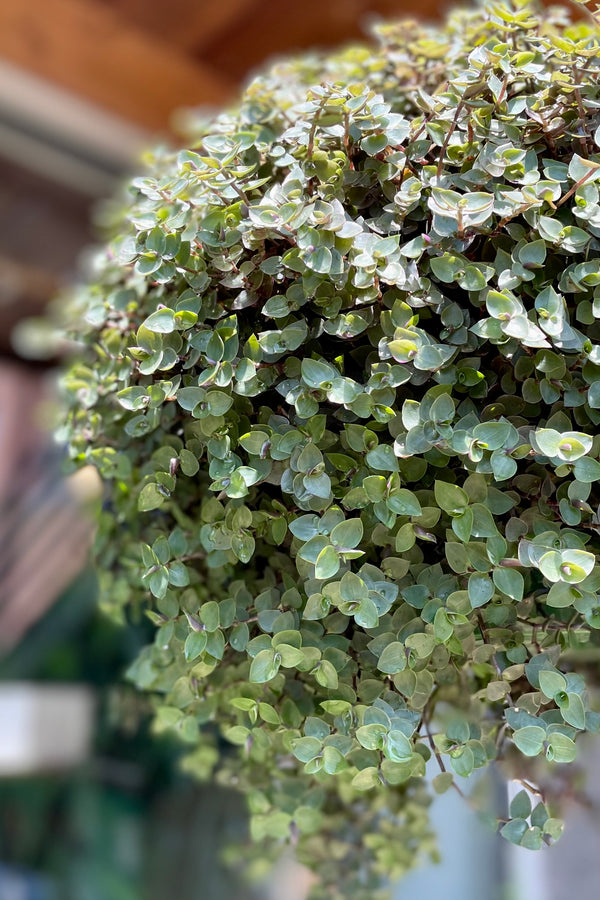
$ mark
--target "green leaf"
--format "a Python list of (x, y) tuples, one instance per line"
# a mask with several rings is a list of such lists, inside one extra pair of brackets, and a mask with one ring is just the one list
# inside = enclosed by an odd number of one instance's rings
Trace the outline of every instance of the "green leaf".
[(352, 706), (348, 701), (338, 700), (329, 700), (321, 702), (320, 704), (324, 711), (329, 714), (335, 716), (344, 715), (351, 712)]
[(187, 661), (192, 661), (202, 654), (206, 648), (207, 642), (207, 636), (205, 631), (191, 631), (186, 638), (184, 646), (184, 654)]
[(325, 746), (323, 749), (323, 768), (326, 773), (331, 775), (335, 775), (347, 769), (348, 765), (343, 755), (338, 749), (333, 746)]
[(409, 634), (405, 641), (405, 646), (414, 650), (418, 657), (422, 659), (429, 657), (435, 648), (435, 641), (433, 635), (422, 633)]
[(567, 695), (568, 700), (566, 705), (560, 706), (562, 716), (565, 722), (575, 728), (583, 731), (586, 727), (586, 720), (585, 709), (581, 698), (577, 693), (569, 692)]
[(323, 274), (329, 273), (332, 267), (332, 253), (326, 246), (318, 246), (311, 253), (307, 254), (306, 261), (308, 266), (314, 271)]
[(401, 488), (394, 491), (388, 498), (387, 505), (390, 510), (398, 515), (407, 516), (420, 516), (422, 513), (421, 505), (415, 495), (409, 490)]
[(534, 432), (534, 440), (540, 452), (551, 458), (558, 455), (561, 438), (561, 434), (553, 429), (539, 428)]
[(320, 593), (310, 594), (303, 612), (303, 618), (307, 620), (316, 620), (321, 619), (328, 615), (330, 607), (330, 601)]
[(439, 507), (446, 512), (453, 516), (458, 516), (464, 513), (469, 504), (469, 500), (468, 496), (464, 490), (456, 485), (440, 481), (435, 481), (434, 486), (435, 499)]
[(364, 478), (362, 486), (368, 498), (372, 502), (380, 502), (384, 500), (387, 489), (387, 479), (383, 476), (372, 475)]
[(592, 446), (592, 437), (588, 435), (578, 432), (564, 431), (558, 446), (558, 457), (569, 462), (573, 462), (582, 457), (590, 451)]
[(169, 583), (169, 569), (165, 566), (161, 566), (151, 574), (148, 579), (148, 586), (152, 594), (158, 599), (163, 599), (166, 595)]
[(190, 478), (196, 475), (199, 470), (199, 462), (196, 455), (183, 448), (179, 453), (180, 464), (182, 473)]
[(558, 693), (565, 690), (566, 684), (566, 680), (563, 675), (556, 671), (542, 669), (539, 673), (539, 684), (542, 691), (550, 700)]
[(473, 751), (469, 746), (465, 746), (457, 750), (451, 752), (450, 757), (451, 766), (457, 774), (463, 777), (467, 777), (473, 772), (475, 761)]
[(581, 596), (580, 592), (575, 588), (564, 582), (557, 582), (552, 585), (548, 594), (545, 599), (547, 605), (554, 608), (562, 608), (572, 606)]
[(418, 352), (418, 348), (417, 343), (404, 337), (403, 339), (393, 340), (388, 343), (388, 348), (394, 359), (395, 360), (400, 363), (406, 363), (414, 359)]
[(351, 603), (357, 601), (359, 602), (368, 597), (368, 588), (365, 582), (355, 573), (348, 571), (343, 575), (339, 585), (339, 592), (342, 600), (347, 603)]
[(308, 763), (319, 755), (322, 749), (322, 742), (313, 737), (301, 737), (293, 742), (292, 747), (293, 755), (300, 761), (304, 763)]
[(502, 451), (498, 450), (493, 452), (490, 460), (494, 477), (496, 481), (505, 481), (515, 475), (518, 469), (517, 463), (515, 459), (508, 455), (508, 451)]
[(392, 675), (402, 671), (406, 668), (407, 661), (405, 649), (403, 644), (397, 641), (393, 641), (385, 647), (380, 656), (376, 667), (383, 673)]
[(330, 542), (339, 550), (356, 548), (361, 542), (363, 535), (363, 525), (360, 518), (352, 518), (340, 523), (333, 528), (330, 535)]
[(541, 727), (532, 725), (521, 728), (515, 731), (513, 735), (513, 741), (521, 752), (527, 756), (536, 756), (542, 751), (546, 737), (546, 731)]
[(239, 442), (246, 451), (252, 455), (260, 456), (263, 448), (269, 441), (269, 435), (263, 431), (254, 430), (243, 435), (239, 438)]
[(434, 619), (434, 636), (439, 642), (444, 643), (450, 639), (454, 631), (454, 627), (449, 618), (446, 610), (442, 608), (437, 610)]
[(494, 584), (490, 578), (486, 575), (481, 573), (474, 573), (470, 575), (468, 583), (468, 592), (469, 598), (472, 608), (477, 608), (486, 604), (494, 596)]
[(255, 541), (252, 535), (246, 532), (244, 532), (233, 535), (231, 541), (232, 549), (238, 559), (243, 563), (248, 563), (254, 554), (255, 546)]
[(358, 728), (356, 732), (356, 737), (361, 746), (368, 750), (380, 750), (383, 746), (384, 740), (387, 733), (387, 729), (383, 724), (372, 723), (374, 724), (364, 725)]
[(359, 607), (353, 612), (355, 622), (363, 628), (367, 629), (376, 628), (379, 623), (379, 613), (374, 601), (367, 597), (361, 601)]
[(521, 818), (515, 818), (506, 823), (501, 829), (500, 834), (508, 841), (516, 845), (520, 845), (523, 838), (529, 827), (527, 821)]
[(407, 736), (402, 731), (396, 730), (391, 730), (387, 735), (384, 742), (383, 749), (384, 756), (395, 762), (404, 762), (410, 760), (413, 750), (411, 742)]
[[(300, 649), (302, 645), (302, 634), (298, 631), (294, 629), (285, 629), (283, 630), (277, 630), (272, 639), (272, 647), (277, 648), (282, 644), (290, 645), (296, 649)], [(274, 628), (278, 624), (279, 616), (279, 610), (273, 610), (277, 617), (273, 623)]]
[(519, 252), (519, 262), (526, 267), (537, 267), (542, 266), (546, 258), (547, 249), (545, 241), (538, 240), (525, 244)]
[(448, 563), (454, 572), (461, 574), (466, 572), (470, 563), (466, 548), (462, 543), (450, 541), (445, 544), (445, 555)]
[(158, 484), (152, 483), (148, 483), (143, 488), (138, 499), (138, 509), (142, 512), (146, 512), (161, 507), (167, 497), (164, 491)]
[(600, 409), (600, 379), (599, 381), (595, 381), (588, 387), (587, 398), (587, 402), (589, 406), (593, 409)]
[(368, 767), (358, 772), (352, 780), (352, 787), (358, 791), (367, 791), (372, 789), (381, 785), (378, 768), (376, 767)]
[(525, 790), (521, 790), (515, 795), (510, 804), (510, 818), (516, 818), (527, 819), (531, 814), (532, 810), (530, 797)]
[(215, 601), (208, 601), (201, 606), (199, 611), (200, 617), (206, 629), (210, 632), (216, 631), (219, 627), (220, 623), (220, 611), (219, 604)]
[(545, 806), (542, 802), (538, 802), (531, 813), (531, 825), (543, 828), (549, 817), (548, 812)]
[(555, 582), (562, 581), (571, 584), (581, 583), (593, 570), (595, 563), (595, 555), (586, 551), (573, 549), (559, 551), (551, 550), (541, 556), (538, 565), (543, 575), (550, 581)]
[(206, 393), (204, 389), (196, 386), (188, 386), (186, 387), (180, 388), (177, 394), (177, 401), (182, 408), (188, 411), (192, 411), (201, 403), (206, 399)]
[(520, 313), (522, 307), (519, 301), (509, 292), (501, 292), (494, 290), (489, 290), (486, 299), (486, 307), (491, 317), (505, 321)]
[(539, 850), (543, 847), (542, 833), (540, 829), (536, 827), (529, 827), (521, 839), (520, 846), (529, 850)]
[(584, 457), (577, 460), (574, 465), (574, 474), (576, 479), (581, 482), (588, 484), (594, 483), (600, 481), (600, 462), (594, 459), (588, 457)]
[(144, 327), (153, 332), (167, 334), (173, 332), (176, 327), (173, 310), (168, 308), (162, 308), (151, 314), (143, 323)]
[(250, 669), (249, 678), (251, 683), (265, 683), (271, 680), (277, 675), (280, 665), (280, 658), (278, 653), (272, 649), (266, 649), (260, 651), (253, 659)]
[(413, 361), (416, 369), (423, 371), (437, 372), (439, 370), (452, 359), (456, 352), (453, 347), (440, 344), (434, 345), (425, 345), (420, 347)]
[(510, 567), (500, 567), (493, 570), (492, 575), (494, 584), (498, 590), (507, 596), (519, 602), (523, 599), (524, 587), (524, 579), (521, 573), (515, 569)]
[(374, 134), (362, 139), (361, 144), (361, 148), (369, 155), (374, 156), (385, 150), (388, 145), (388, 141), (385, 134)]
[(366, 460), (368, 464), (372, 469), (394, 472), (399, 471), (398, 460), (391, 445), (379, 445), (368, 452), (366, 456)]
[(568, 171), (569, 177), (575, 182), (579, 182), (584, 179), (588, 184), (600, 178), (600, 166), (597, 161), (582, 157), (578, 154), (574, 153), (569, 164)]
[(233, 403), (233, 398), (224, 392), (222, 391), (209, 391), (206, 396), (206, 401), (210, 414), (214, 416), (220, 416), (229, 410)]
[(143, 409), (147, 404), (149, 400), (148, 389), (144, 387), (130, 387), (117, 392), (117, 399), (121, 406), (129, 410), (134, 410)]
[(338, 571), (340, 566), (340, 558), (336, 549), (332, 545), (327, 545), (318, 555), (315, 565), (315, 578), (323, 580), (333, 577)]
[(169, 582), (172, 586), (179, 587), (186, 587), (190, 582), (190, 578), (189, 571), (183, 563), (176, 561), (172, 561), (169, 566)]
[(559, 763), (566, 763), (573, 762), (576, 757), (576, 747), (575, 742), (563, 734), (556, 732), (548, 735), (548, 746), (546, 752), (546, 759)]
[(330, 384), (339, 374), (337, 370), (324, 361), (319, 361), (311, 359), (303, 359), (301, 363), (301, 368), (302, 378), (309, 387), (314, 388), (318, 388), (325, 384)]
[(231, 704), (236, 708), (246, 712), (250, 711), (256, 707), (256, 701), (250, 698), (243, 697), (239, 697), (231, 700)]
[[(330, 545), (328, 537), (321, 534), (316, 534), (310, 537), (298, 551), (298, 556), (302, 559), (315, 564), (321, 552)], [(294, 526), (300, 526), (300, 520), (295, 523), (290, 523), (290, 529), (294, 534), (299, 533), (300, 536), (308, 533), (313, 526), (305, 527), (307, 517), (301, 517), (304, 522), (302, 529)]]
[(401, 762), (395, 762), (389, 759), (383, 759), (381, 766), (381, 773), (386, 784), (393, 786), (406, 783), (412, 777), (421, 778), (425, 773), (425, 760), (420, 754), (415, 752), (410, 758)]
[(281, 666), (288, 668), (293, 668), (300, 664), (304, 661), (304, 655), (302, 650), (288, 644), (282, 643), (278, 643), (276, 647), (277, 651), (281, 659)]
[(442, 256), (436, 257), (432, 257), (429, 261), (430, 268), (436, 278), (445, 283), (451, 283), (456, 280), (457, 273), (460, 269), (462, 260), (449, 254), (445, 254)]
[(229, 742), (235, 745), (243, 746), (247, 741), (250, 735), (249, 729), (241, 725), (237, 725), (225, 730), (224, 736)]
[(452, 785), (454, 781), (453, 774), (450, 772), (441, 772), (433, 778), (432, 785), (436, 794), (440, 795), (446, 793)]
[(339, 680), (337, 671), (329, 660), (323, 659), (319, 663), (315, 673), (315, 680), (322, 686), (328, 689), (334, 690), (338, 688)]
[(490, 451), (497, 450), (504, 446), (514, 429), (509, 422), (486, 422), (476, 426), (473, 431), (473, 436), (477, 441), (480, 444)]
[(415, 537), (414, 525), (410, 523), (407, 523), (398, 530), (395, 541), (395, 550), (399, 553), (403, 553), (409, 550), (414, 546), (416, 538)]
[(303, 480), (304, 486), (309, 493), (316, 497), (323, 499), (329, 499), (331, 492), (331, 481), (328, 475), (324, 472), (316, 473), (306, 475)]
[(467, 507), (461, 515), (454, 515), (452, 518), (452, 531), (456, 534), (460, 541), (464, 543), (468, 542), (472, 534), (474, 517), (472, 508)]
[(555, 841), (559, 840), (564, 830), (564, 823), (560, 820), (548, 817), (545, 821), (543, 827), (543, 832)]

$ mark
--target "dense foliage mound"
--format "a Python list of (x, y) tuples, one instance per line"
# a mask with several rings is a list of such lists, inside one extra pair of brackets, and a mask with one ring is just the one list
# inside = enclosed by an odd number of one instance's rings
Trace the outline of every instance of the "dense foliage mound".
[(107, 487), (97, 549), (105, 607), (122, 616), (126, 607), (142, 608), (156, 625), (156, 638), (131, 671), (137, 685), (156, 696), (156, 728), (175, 731), (191, 745), (188, 769), (235, 785), (248, 794), (254, 840), (293, 843), (299, 857), (322, 871), (316, 897), (373, 897), (381, 875), (398, 875), (430, 846), (423, 775), (428, 758), (442, 770), (433, 785), (440, 792), (496, 759), (528, 785), (497, 825), (507, 839), (533, 849), (558, 837), (560, 825), (530, 788), (552, 784), (554, 765), (575, 760), (577, 736), (599, 727), (586, 695), (597, 672), (600, 619), (599, 517), (600, 327), (600, 33), (594, 22), (571, 24), (564, 10), (543, 11), (522, 1), (454, 13), (440, 30), (406, 22), (377, 28), (378, 46), (284, 63), (250, 85), (236, 110), (199, 125), (189, 150), (156, 153), (146, 175), (133, 181), (115, 241), (98, 257), (91, 284), (80, 293), (77, 338), (87, 349), (65, 380), (73, 403), (63, 435), (74, 463), (96, 465)]

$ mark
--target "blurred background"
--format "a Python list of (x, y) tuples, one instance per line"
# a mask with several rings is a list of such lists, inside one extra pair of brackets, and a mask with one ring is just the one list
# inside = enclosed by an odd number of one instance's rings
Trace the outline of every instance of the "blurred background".
[[(149, 636), (143, 621), (122, 631), (96, 611), (96, 581), (86, 559), (93, 529), (82, 510), (91, 485), (77, 478), (67, 483), (60, 478), (60, 460), (45, 427), (58, 360), (32, 337), (31, 318), (41, 316), (56, 292), (76, 280), (81, 253), (95, 238), (94, 222), (105, 199), (136, 166), (141, 150), (157, 141), (173, 140), (175, 108), (219, 108), (234, 99), (244, 81), (271, 57), (318, 46), (331, 47), (364, 37), (372, 20), (416, 15), (434, 21), (445, 9), (444, 0), (421, 0), (417, 8), (406, 0), (57, 0), (0, 0), (0, 900), (251, 900), (299, 900), (306, 894), (305, 874), (289, 868), (250, 895), (217, 860), (225, 842), (244, 835), (244, 811), (236, 796), (193, 784), (177, 769), (178, 747), (150, 736), (145, 701), (128, 688), (122, 673)], [(416, 872), (397, 888), (396, 900), (512, 900), (596, 900), (599, 873), (591, 864), (600, 836), (594, 808), (575, 808), (570, 816), (577, 822), (553, 854), (523, 854), (483, 831), (470, 812), (451, 794), (433, 807), (445, 862), (440, 868)]]

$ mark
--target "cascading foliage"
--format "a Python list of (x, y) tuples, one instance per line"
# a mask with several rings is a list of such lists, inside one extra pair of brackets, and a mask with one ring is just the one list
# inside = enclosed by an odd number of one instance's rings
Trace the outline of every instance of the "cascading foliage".
[(433, 787), (441, 792), (497, 759), (528, 785), (497, 825), (508, 840), (535, 849), (559, 836), (561, 825), (544, 804), (556, 763), (573, 762), (580, 734), (600, 727), (586, 694), (597, 676), (599, 640), (600, 318), (600, 30), (594, 22), (570, 23), (567, 12), (516, 2), (455, 12), (439, 29), (406, 22), (377, 28), (378, 45), (284, 63), (252, 83), (236, 109), (199, 125), (188, 150), (156, 153), (145, 175), (133, 181), (113, 242), (97, 259), (91, 283), (79, 293), (74, 331), (84, 350), (65, 378), (72, 404), (62, 435), (74, 464), (96, 465), (106, 486), (97, 553), (105, 608), (124, 618), (128, 606), (141, 607), (156, 625), (156, 638), (131, 669), (136, 684), (156, 698), (156, 729), (176, 732), (191, 748), (185, 764), (192, 772), (237, 786), (248, 794), (253, 838), (272, 847), (287, 842), (321, 875), (316, 898), (375, 898), (383, 876), (397, 876), (433, 846), (426, 815), (425, 762), (440, 766)]

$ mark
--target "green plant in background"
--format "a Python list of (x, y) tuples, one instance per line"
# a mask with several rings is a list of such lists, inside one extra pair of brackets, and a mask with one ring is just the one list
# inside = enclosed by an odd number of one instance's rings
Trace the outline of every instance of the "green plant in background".
[[(594, 21), (571, 23), (566, 12), (518, 2), (455, 12), (439, 30), (409, 22), (377, 28), (378, 46), (283, 63), (250, 85), (236, 110), (199, 124), (189, 150), (156, 153), (145, 175), (134, 181), (112, 245), (98, 257), (91, 284), (80, 293), (75, 334), (86, 349), (65, 380), (73, 405), (62, 435), (74, 464), (97, 465), (107, 489), (97, 548), (105, 608), (121, 618), (133, 603), (156, 624), (156, 638), (131, 668), (132, 679), (156, 698), (156, 730), (176, 731), (190, 746), (187, 769), (238, 787), (248, 795), (253, 838), (273, 846), (287, 842), (321, 875), (315, 897), (377, 898), (382, 876), (398, 876), (432, 846), (422, 776), (432, 755), (441, 769), (433, 785), (440, 792), (499, 759), (511, 775), (551, 790), (554, 765), (574, 761), (580, 734), (600, 728), (586, 693), (596, 683), (600, 620), (599, 514), (600, 396), (600, 32)], [(559, 837), (562, 824), (524, 790), (498, 825), (504, 838), (533, 850)], [(219, 735), (232, 749), (219, 753)]]

